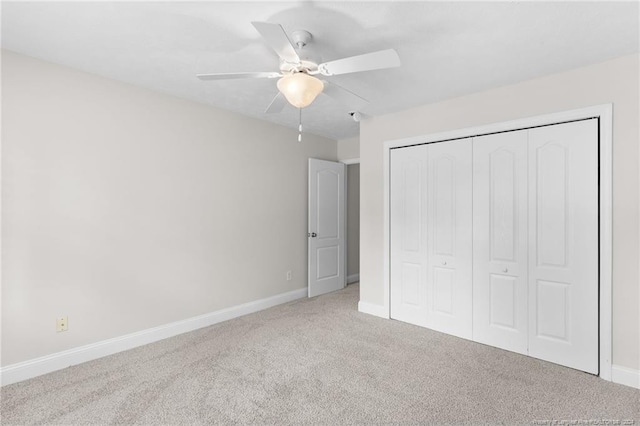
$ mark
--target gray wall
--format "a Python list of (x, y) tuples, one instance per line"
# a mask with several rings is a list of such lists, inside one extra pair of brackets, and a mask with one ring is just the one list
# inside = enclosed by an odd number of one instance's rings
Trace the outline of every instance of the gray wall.
[(360, 210), (359, 206), (360, 196), (360, 164), (347, 165), (347, 177), (348, 181), (347, 196), (347, 273), (348, 277), (359, 273), (359, 255), (360, 235), (359, 231), (360, 225)]
[(570, 71), (416, 108), (403, 112), (362, 120), (360, 130), (361, 190), (361, 301), (382, 306), (384, 297), (383, 278), (383, 147), (384, 141), (471, 127), (613, 102), (613, 331), (613, 364), (634, 369), (640, 369), (639, 262), (639, 158), (638, 142), (640, 138), (639, 123), (639, 57), (637, 54)]
[[(337, 142), (308, 134), (301, 145), (294, 130), (3, 51), (2, 62), (2, 361), (3, 366), (305, 287), (307, 274), (307, 158), (336, 160)], [(55, 317), (68, 314), (69, 330), (61, 334), (55, 332)], [(293, 281), (286, 281), (286, 270), (293, 271)]]

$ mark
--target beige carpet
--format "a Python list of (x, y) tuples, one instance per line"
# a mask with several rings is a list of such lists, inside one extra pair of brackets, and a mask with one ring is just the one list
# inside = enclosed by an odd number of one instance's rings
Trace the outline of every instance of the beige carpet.
[(384, 320), (357, 312), (358, 285), (351, 285), (345, 290), (312, 299), (298, 301), (3, 388), (1, 406), (2, 424), (351, 424), (481, 424), (540, 424), (553, 420), (575, 420), (590, 421), (633, 420), (640, 425), (640, 391), (608, 382), (588, 374), (395, 321)]

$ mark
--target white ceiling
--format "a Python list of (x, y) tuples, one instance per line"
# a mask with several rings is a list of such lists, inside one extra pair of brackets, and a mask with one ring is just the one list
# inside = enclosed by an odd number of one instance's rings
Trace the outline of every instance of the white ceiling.
[[(330, 77), (333, 81), (371, 101), (362, 111), (365, 116), (376, 116), (590, 64), (639, 51), (639, 6), (638, 2), (405, 2), (272, 2), (2, 2), (2, 47), (20, 53), (295, 128), (298, 120), (297, 110), (288, 105), (281, 114), (267, 115), (262, 113), (277, 92), (274, 80), (199, 81), (194, 76), (199, 73), (278, 70), (278, 59), (249, 22), (262, 21), (280, 23), (288, 33), (297, 29), (306, 29), (314, 35), (312, 49), (325, 61), (395, 47), (403, 63), (401, 68)], [(357, 135), (359, 126), (348, 117), (349, 108), (321, 95), (302, 115), (306, 131), (334, 139), (341, 139)]]

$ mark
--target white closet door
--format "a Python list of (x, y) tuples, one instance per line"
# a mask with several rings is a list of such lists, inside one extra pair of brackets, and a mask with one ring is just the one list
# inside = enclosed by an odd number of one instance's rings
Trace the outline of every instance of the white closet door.
[(427, 298), (426, 293), (427, 233), (426, 219), (427, 205), (427, 144), (411, 147), (391, 150), (390, 214), (391, 276), (390, 299), (391, 303), (391, 318), (426, 327), (426, 314)]
[(472, 157), (471, 138), (428, 145), (428, 172), (429, 170), (427, 229), (428, 236), (427, 277), (427, 326), (435, 330), (470, 339), (472, 335)]
[(531, 129), (529, 134), (529, 355), (592, 373), (598, 374), (598, 164), (597, 119)]
[(522, 130), (473, 138), (473, 340), (523, 354), (527, 353), (528, 335), (527, 238), (527, 130)]

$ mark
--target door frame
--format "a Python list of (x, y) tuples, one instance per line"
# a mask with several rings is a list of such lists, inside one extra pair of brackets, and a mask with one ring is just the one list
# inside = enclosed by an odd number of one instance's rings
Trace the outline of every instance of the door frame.
[(390, 318), (390, 155), (392, 149), (436, 142), (479, 136), (494, 133), (518, 130), (592, 118), (599, 118), (599, 326), (599, 377), (612, 381), (612, 135), (613, 131), (612, 122), (613, 105), (609, 103), (588, 107), (473, 127), (388, 141), (383, 143), (384, 209), (384, 231), (383, 240), (384, 252), (383, 265), (384, 287), (384, 305), (383, 317)]

